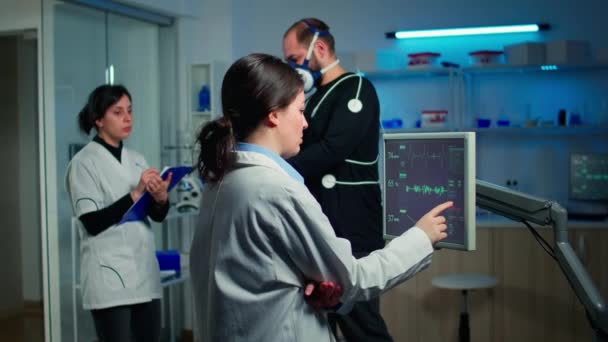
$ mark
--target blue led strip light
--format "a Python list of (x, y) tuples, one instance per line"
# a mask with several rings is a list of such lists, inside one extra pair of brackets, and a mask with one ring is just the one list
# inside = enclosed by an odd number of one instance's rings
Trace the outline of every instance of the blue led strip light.
[(386, 33), (386, 38), (401, 39), (421, 38), (442, 37), (472, 35), (499, 34), (512, 33), (518, 33), (544, 31), (550, 28), (549, 24), (529, 24), (525, 25), (517, 25), (495, 26), (479, 27), (457, 28), (443, 29), (421, 30), (399, 31)]

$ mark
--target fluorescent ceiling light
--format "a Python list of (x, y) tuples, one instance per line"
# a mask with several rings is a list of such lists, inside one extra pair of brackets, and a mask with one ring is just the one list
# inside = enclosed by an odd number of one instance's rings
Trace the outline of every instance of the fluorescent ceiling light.
[(550, 24), (530, 24), (526, 25), (518, 25), (496, 26), (477, 27), (459, 28), (443, 29), (421, 30), (386, 32), (386, 38), (397, 39), (425, 38), (434, 37), (447, 37), (452, 36), (475, 35), (493, 34), (516, 33), (531, 32), (544, 31), (550, 28)]

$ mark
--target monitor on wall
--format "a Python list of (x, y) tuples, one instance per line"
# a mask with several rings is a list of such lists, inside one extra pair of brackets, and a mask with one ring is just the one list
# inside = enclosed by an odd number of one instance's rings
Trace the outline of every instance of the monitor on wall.
[(383, 135), (383, 229), (385, 239), (391, 239), (402, 234), (411, 227), (432, 208), (446, 201), (454, 201), (454, 206), (442, 212), (447, 221), (447, 238), (438, 243), (436, 247), (463, 250), (475, 250), (475, 183), (475, 133), (467, 132), (438, 132), (436, 133), (395, 133)]
[(590, 153), (573, 153), (570, 156), (569, 198), (573, 200), (592, 201), (608, 201), (608, 154)]

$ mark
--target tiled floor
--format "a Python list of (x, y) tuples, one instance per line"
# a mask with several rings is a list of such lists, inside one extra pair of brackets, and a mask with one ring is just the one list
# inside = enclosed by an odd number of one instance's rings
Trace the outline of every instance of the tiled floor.
[(44, 320), (42, 314), (27, 313), (29, 314), (24, 314), (7, 318), (0, 319), (0, 341), (13, 342), (40, 342), (44, 341)]

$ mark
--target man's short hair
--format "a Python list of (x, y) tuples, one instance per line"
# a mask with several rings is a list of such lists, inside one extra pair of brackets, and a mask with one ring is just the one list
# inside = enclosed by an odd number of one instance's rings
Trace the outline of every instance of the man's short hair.
[(297, 40), (300, 44), (308, 46), (312, 40), (314, 33), (306, 24), (304, 21), (308, 22), (308, 23), (318, 31), (327, 32), (327, 34), (319, 36), (318, 39), (324, 41), (328, 46), (331, 53), (335, 53), (335, 42), (334, 38), (329, 31), (329, 26), (324, 22), (318, 19), (314, 18), (306, 18), (299, 20), (290, 26), (284, 34), (284, 39), (291, 31), (295, 31)]

